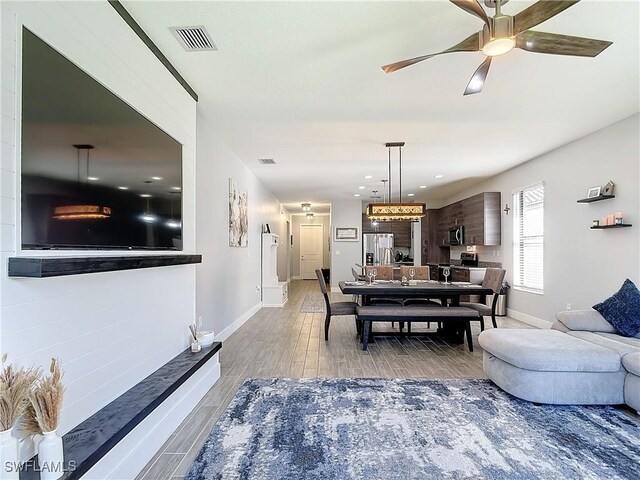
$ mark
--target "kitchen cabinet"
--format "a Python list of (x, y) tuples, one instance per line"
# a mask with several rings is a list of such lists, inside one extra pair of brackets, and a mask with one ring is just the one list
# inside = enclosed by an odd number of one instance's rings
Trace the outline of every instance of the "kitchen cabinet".
[(430, 266), (430, 280), (433, 280), (438, 281), (439, 279), (439, 269), (437, 265), (433, 264), (428, 266)]
[(461, 282), (469, 282), (470, 280), (470, 272), (468, 268), (464, 268), (452, 267), (452, 281)]
[(442, 241), (439, 237), (439, 221), (440, 209), (428, 209), (426, 216), (421, 219), (421, 239), (422, 243), (421, 250), (422, 265), (444, 263), (448, 263), (450, 254), (449, 249), (440, 247)]
[(411, 222), (406, 221), (388, 222), (379, 222), (378, 227), (372, 227), (370, 219), (364, 213), (362, 216), (362, 233), (394, 233), (394, 248), (400, 247), (411, 248), (411, 242), (412, 238), (411, 231)]
[(501, 197), (500, 192), (484, 192), (454, 203), (440, 209), (439, 216), (437, 237), (440, 245), (449, 246), (448, 232), (453, 227), (459, 225), (464, 226), (464, 245), (501, 245), (501, 213), (500, 209)]
[(399, 221), (397, 222), (391, 222), (391, 231), (394, 235), (394, 246), (397, 247), (411, 248), (411, 228), (412, 222), (406, 221)]
[(460, 224), (465, 227), (465, 245), (484, 245), (488, 246), (501, 244), (501, 196), (500, 192), (484, 192), (458, 202), (462, 204), (462, 220)]

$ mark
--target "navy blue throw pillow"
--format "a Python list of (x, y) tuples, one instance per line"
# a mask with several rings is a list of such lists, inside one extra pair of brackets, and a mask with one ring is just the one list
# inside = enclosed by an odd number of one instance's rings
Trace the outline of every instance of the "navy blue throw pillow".
[(632, 281), (626, 279), (619, 291), (601, 303), (593, 306), (610, 324), (612, 324), (621, 335), (629, 337), (634, 337), (640, 333), (640, 291)]

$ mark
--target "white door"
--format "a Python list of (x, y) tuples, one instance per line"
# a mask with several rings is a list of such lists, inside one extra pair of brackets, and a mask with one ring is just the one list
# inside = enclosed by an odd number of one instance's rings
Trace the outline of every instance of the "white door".
[(300, 273), (302, 279), (316, 279), (315, 270), (323, 267), (323, 225), (300, 225)]

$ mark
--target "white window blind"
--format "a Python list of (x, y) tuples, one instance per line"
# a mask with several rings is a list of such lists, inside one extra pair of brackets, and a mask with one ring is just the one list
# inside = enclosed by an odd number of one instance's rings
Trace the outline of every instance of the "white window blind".
[(514, 287), (538, 293), (543, 293), (544, 279), (544, 183), (538, 183), (513, 192), (513, 201), (514, 221), (513, 225), (514, 277)]

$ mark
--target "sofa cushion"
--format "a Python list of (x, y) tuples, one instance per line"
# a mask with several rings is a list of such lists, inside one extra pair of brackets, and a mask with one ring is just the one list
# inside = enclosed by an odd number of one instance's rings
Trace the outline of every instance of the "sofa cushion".
[(594, 305), (593, 308), (602, 314), (605, 319), (614, 326), (619, 333), (628, 337), (632, 337), (640, 334), (640, 291), (631, 280), (626, 279), (619, 291), (601, 303)]
[(579, 331), (571, 331), (566, 333), (569, 335), (592, 343), (609, 349), (617, 353), (621, 357), (629, 353), (640, 351), (640, 340), (638, 339), (626, 337), (620, 335), (614, 334), (599, 333)]
[(483, 349), (504, 361), (519, 368), (537, 371), (613, 372), (619, 371), (621, 366), (621, 356), (612, 350), (569, 335), (556, 330), (540, 329), (491, 329), (483, 332), (479, 335), (478, 340)]
[(572, 310), (570, 311), (562, 311), (556, 314), (555, 319), (569, 330), (611, 333), (616, 333), (617, 331), (612, 324), (610, 324), (597, 310)]
[(640, 351), (635, 353), (630, 353), (625, 355), (622, 359), (622, 363), (624, 367), (628, 372), (634, 374), (632, 375), (640, 376)]

